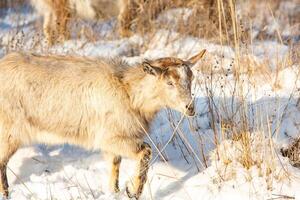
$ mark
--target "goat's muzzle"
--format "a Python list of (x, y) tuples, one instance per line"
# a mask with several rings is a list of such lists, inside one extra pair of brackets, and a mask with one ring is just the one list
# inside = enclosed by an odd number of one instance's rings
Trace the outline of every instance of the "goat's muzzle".
[(194, 104), (192, 102), (190, 105), (186, 105), (186, 115), (189, 116), (194, 116), (195, 114)]

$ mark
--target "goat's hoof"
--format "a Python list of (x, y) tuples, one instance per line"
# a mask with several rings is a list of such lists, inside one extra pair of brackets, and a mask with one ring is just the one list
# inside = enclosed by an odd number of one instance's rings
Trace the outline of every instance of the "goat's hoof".
[(131, 199), (138, 200), (139, 198), (137, 194), (135, 194), (131, 193), (129, 188), (130, 187), (126, 186), (126, 190), (127, 196)]
[[(2, 198), (5, 200), (8, 199), (9, 194), (8, 191), (4, 191), (2, 194)], [(0, 200), (1, 198), (1, 191), (0, 193)]]
[(116, 187), (113, 189), (114, 193), (119, 193), (120, 191), (119, 187)]

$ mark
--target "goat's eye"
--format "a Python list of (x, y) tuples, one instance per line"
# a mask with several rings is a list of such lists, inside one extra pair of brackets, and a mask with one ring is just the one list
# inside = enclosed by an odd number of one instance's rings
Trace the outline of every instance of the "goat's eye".
[(189, 66), (186, 64), (182, 64), (182, 68), (183, 66), (185, 68)]
[(169, 81), (168, 80), (167, 85), (172, 86), (173, 86), (173, 82)]

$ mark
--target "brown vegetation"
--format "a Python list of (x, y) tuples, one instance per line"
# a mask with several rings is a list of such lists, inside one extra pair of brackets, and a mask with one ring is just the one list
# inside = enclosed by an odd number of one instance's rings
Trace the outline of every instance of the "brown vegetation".
[(19, 6), (22, 5), (28, 1), (26, 0), (1, 0), (0, 3), (0, 8), (5, 8), (3, 9), (8, 8), (14, 8)]
[(287, 148), (283, 148), (282, 147), (281, 152), (284, 157), (288, 157), (292, 165), (299, 168), (300, 166), (300, 139), (298, 138), (299, 139), (295, 139)]

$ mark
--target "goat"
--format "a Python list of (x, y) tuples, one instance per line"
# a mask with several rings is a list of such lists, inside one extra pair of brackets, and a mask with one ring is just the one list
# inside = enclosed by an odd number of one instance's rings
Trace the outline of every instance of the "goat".
[(122, 37), (127, 37), (132, 34), (131, 27), (135, 18), (138, 16), (140, 7), (151, 8), (152, 17), (155, 18), (160, 12), (168, 7), (182, 6), (183, 0), (162, 1), (158, 0), (151, 1), (139, 0), (30, 0), (31, 4), (44, 19), (43, 26), (43, 32), (49, 45), (53, 45), (55, 43), (70, 39), (70, 35), (67, 26), (71, 18), (77, 17), (87, 19), (103, 19), (118, 16), (118, 31)]
[(89, 150), (100, 150), (108, 156), (112, 166), (109, 186), (113, 192), (119, 192), (118, 180), (121, 158), (126, 157), (137, 160), (138, 164), (136, 174), (132, 183), (127, 183), (126, 190), (129, 197), (139, 198), (143, 190), (143, 186), (147, 179), (147, 173), (151, 156), (151, 147), (144, 140), (151, 122), (157, 112), (163, 108), (171, 108), (190, 116), (195, 114), (191, 92), (191, 84), (193, 77), (191, 67), (204, 55), (205, 49), (198, 54), (185, 61), (178, 58), (168, 57), (152, 60), (147, 60), (134, 66), (130, 66), (123, 61), (85, 58), (81, 57), (57, 56), (53, 55), (45, 56), (21, 53), (10, 53), (0, 60), (0, 175), (0, 191), (6, 198), (8, 194), (8, 185), (6, 173), (6, 167), (9, 160), (19, 147), (35, 143), (56, 144), (67, 143), (80, 146)]
[(35, 8), (39, 15), (43, 16), (43, 30), (46, 40), (49, 45), (53, 45), (54, 43), (61, 42), (70, 38), (70, 33), (67, 27), (69, 22), (71, 18), (77, 17), (85, 19), (104, 19), (116, 16), (118, 16), (121, 8), (119, 7), (126, 5), (121, 2), (126, 0), (30, 0), (31, 5)]

